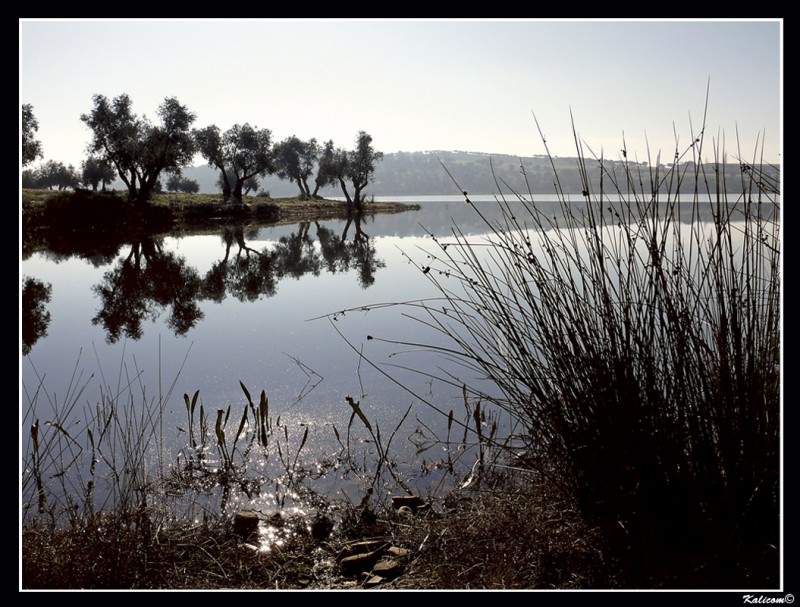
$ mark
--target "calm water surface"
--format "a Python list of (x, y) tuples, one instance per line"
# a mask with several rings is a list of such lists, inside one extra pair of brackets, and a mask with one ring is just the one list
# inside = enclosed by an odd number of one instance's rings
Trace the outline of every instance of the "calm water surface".
[[(461, 390), (405, 369), (406, 365), (436, 376), (444, 362), (425, 353), (386, 343), (380, 339), (427, 342), (437, 337), (395, 305), (359, 311), (362, 306), (430, 298), (439, 294), (419, 268), (426, 267), (427, 251), (436, 250), (429, 232), (446, 240), (455, 224), (477, 242), (487, 231), (474, 209), (460, 197), (392, 198), (421, 204), (421, 210), (367, 218), (358, 226), (341, 220), (229, 230), (122, 246), (115, 256), (100, 258), (66, 257), (38, 252), (21, 261), (21, 274), (52, 285), (52, 297), (45, 307), (51, 316), (47, 331), (21, 359), (21, 422), (24, 430), (36, 419), (46, 420), (71, 399), (80, 405), (61, 423), (80, 425), (86, 418), (83, 407), (93, 407), (104, 394), (135, 393), (164, 403), (163, 431), (173, 451), (186, 443), (186, 411), (183, 397), (199, 391), (199, 401), (208, 412), (231, 406), (237, 420), (246, 402), (240, 382), (256, 397), (263, 389), (269, 397), (270, 414), (286, 424), (314, 427), (305, 452), (312, 459), (338, 450), (333, 428), (343, 432), (353, 414), (345, 399), (348, 395), (360, 402), (365, 413), (388, 436), (411, 405), (412, 412), (399, 430), (394, 449), (414, 460), (414, 449), (408, 439), (421, 425), (442, 429), (445, 420), (421, 402), (420, 396), (445, 412), (453, 409), (458, 416), (465, 410)], [(475, 206), (490, 217), (497, 216), (498, 204), (488, 197), (476, 200)], [(481, 381), (465, 371), (447, 367), (461, 380), (474, 384)], [(29, 435), (22, 431), (23, 449)]]
[[(425, 249), (433, 246), (428, 231), (446, 238), (454, 223), (477, 236), (484, 228), (476, 214), (460, 197), (441, 197), (434, 200), (407, 199), (422, 204), (422, 210), (367, 218), (358, 226), (341, 220), (252, 228), (125, 245), (111, 258), (64, 257), (51, 253), (36, 253), (21, 261), (20, 274), (52, 286), (47, 331), (21, 359), (21, 422), (25, 430), (36, 420), (52, 420), (65, 404), (74, 400), (78, 405), (62, 423), (71, 428), (86, 422), (85, 406), (90, 409), (106, 395), (133, 393), (164, 402), (164, 437), (175, 439), (173, 450), (184, 445), (187, 416), (183, 397), (199, 391), (199, 403), (211, 412), (231, 406), (237, 420), (246, 402), (240, 382), (256, 397), (263, 389), (268, 395), (271, 415), (288, 425), (306, 424), (316, 428), (305, 450), (309, 457), (336, 449), (333, 426), (344, 432), (352, 412), (345, 399), (348, 395), (359, 401), (366, 415), (389, 435), (410, 405), (414, 407), (394, 444), (399, 453), (411, 446), (402, 437), (413, 434), (418, 420), (435, 425), (443, 420), (399, 384), (446, 410), (464, 410), (461, 391), (398, 367), (408, 365), (432, 371), (442, 363), (368, 337), (430, 342), (423, 325), (408, 318), (397, 307), (335, 313), (365, 306), (434, 297), (437, 293), (418, 266), (425, 266)], [(358, 351), (393, 376), (392, 380), (359, 356)], [(29, 435), (22, 432), (24, 449)]]

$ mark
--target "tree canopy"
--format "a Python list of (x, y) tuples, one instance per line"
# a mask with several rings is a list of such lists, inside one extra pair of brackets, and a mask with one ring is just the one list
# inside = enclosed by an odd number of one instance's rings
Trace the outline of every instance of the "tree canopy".
[[(383, 153), (375, 150), (372, 145), (372, 137), (364, 131), (359, 131), (356, 140), (355, 150), (347, 152), (340, 150), (334, 151), (332, 163), (348, 205), (348, 212), (352, 212), (354, 208), (360, 213), (363, 209), (363, 192), (374, 176), (376, 165), (383, 157)], [(353, 194), (351, 198), (347, 185), (348, 180), (352, 186)]]
[(213, 166), (220, 170), (223, 186), (223, 194), (226, 202), (232, 197), (238, 202), (242, 202), (244, 185), (249, 179), (274, 173), (274, 157), (270, 129), (259, 129), (246, 123), (242, 125), (236, 124), (223, 134), (215, 124), (193, 132), (199, 153)]
[(167, 97), (159, 107), (157, 113), (161, 120), (160, 124), (154, 125), (145, 117), (140, 117), (133, 113), (130, 97), (125, 93), (110, 101), (103, 95), (93, 96), (94, 107), (90, 113), (81, 115), (81, 119), (92, 131), (93, 136), (88, 152), (98, 155), (112, 164), (128, 189), (130, 198), (142, 203), (150, 198), (155, 189), (162, 171), (177, 172), (192, 161), (196, 148), (190, 128), (195, 119), (194, 115), (174, 97)]
[(315, 189), (311, 197), (316, 198), (320, 189), (324, 187), (335, 185), (337, 182), (339, 171), (338, 163), (335, 146), (332, 140), (328, 140), (323, 146), (319, 154), (317, 173), (315, 180)]
[(196, 180), (192, 180), (182, 176), (181, 174), (175, 173), (171, 173), (166, 183), (166, 190), (172, 192), (195, 193), (199, 192), (200, 186)]
[(106, 186), (113, 181), (116, 173), (112, 166), (107, 159), (90, 156), (82, 162), (81, 181), (84, 185), (90, 187), (95, 191), (100, 185), (104, 191)]
[(30, 104), (22, 104), (22, 162), (24, 167), (37, 159), (43, 157), (42, 143), (34, 138), (35, 134), (38, 130), (39, 126), (37, 121), (33, 113), (33, 106)]
[(22, 185), (24, 188), (47, 189), (53, 189), (64, 190), (68, 188), (76, 188), (81, 182), (81, 177), (72, 165), (67, 166), (60, 162), (53, 160), (49, 160), (34, 170), (28, 169), (23, 171), (22, 180)]
[(277, 173), (282, 179), (288, 179), (298, 185), (301, 197), (311, 197), (311, 192), (308, 183), (308, 179), (312, 173), (319, 154), (319, 147), (315, 138), (304, 141), (293, 135), (275, 145), (275, 154)]

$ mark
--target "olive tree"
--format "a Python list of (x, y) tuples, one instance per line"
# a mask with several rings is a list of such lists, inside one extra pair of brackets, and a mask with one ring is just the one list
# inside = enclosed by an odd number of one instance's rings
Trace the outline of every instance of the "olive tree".
[(37, 159), (43, 157), (42, 146), (40, 141), (33, 138), (39, 127), (38, 122), (33, 113), (33, 108), (31, 104), (22, 104), (22, 162), (24, 167)]
[(308, 179), (312, 174), (319, 152), (317, 141), (313, 138), (308, 141), (303, 141), (293, 135), (275, 145), (275, 155), (277, 174), (281, 179), (288, 179), (298, 185), (300, 192), (300, 197), (310, 198), (312, 195), (308, 183)]
[(339, 157), (337, 157), (337, 151), (332, 140), (328, 140), (323, 146), (319, 154), (317, 169), (317, 175), (315, 179), (315, 188), (312, 197), (319, 198), (319, 190), (324, 187), (335, 185), (338, 181), (339, 167)]
[(61, 191), (70, 188), (75, 188), (80, 184), (81, 180), (73, 165), (65, 165), (61, 162), (49, 160), (35, 171), (35, 180), (38, 188), (54, 189), (54, 187)]
[[(349, 151), (338, 150), (334, 153), (333, 164), (337, 172), (337, 178), (347, 201), (348, 213), (352, 213), (354, 209), (358, 212), (363, 211), (363, 192), (374, 176), (376, 165), (383, 157), (383, 153), (374, 150), (372, 143), (372, 137), (364, 131), (359, 131), (356, 140), (355, 150)], [(348, 180), (353, 189), (352, 198), (348, 190)]]
[(99, 155), (112, 164), (128, 189), (129, 198), (140, 203), (148, 201), (156, 189), (160, 174), (164, 171), (176, 172), (191, 162), (195, 152), (195, 142), (190, 129), (196, 117), (174, 97), (167, 97), (157, 110), (161, 124), (153, 124), (145, 117), (140, 117), (133, 113), (131, 99), (127, 94), (123, 94), (110, 101), (103, 95), (93, 96), (94, 107), (90, 113), (81, 115), (81, 119), (92, 131), (93, 136), (88, 151)]
[[(225, 192), (226, 188), (230, 192), (232, 192), (235, 186), (235, 177), (232, 172), (228, 184), (228, 177), (219, 172), (216, 182), (216, 186)], [(244, 181), (242, 185), (242, 192), (243, 196), (250, 194), (250, 192), (259, 190), (259, 181), (255, 176)]]
[(241, 204), (245, 185), (253, 177), (265, 176), (274, 172), (274, 157), (270, 129), (259, 129), (246, 123), (242, 125), (236, 124), (223, 134), (215, 124), (193, 132), (199, 153), (206, 159), (210, 166), (217, 168), (221, 173), (224, 200), (228, 201), (231, 197)]
[(166, 190), (172, 192), (179, 192), (193, 194), (199, 192), (200, 186), (198, 181), (187, 178), (177, 173), (171, 173), (168, 178), (166, 184)]
[(113, 181), (116, 174), (114, 169), (107, 159), (91, 156), (82, 162), (81, 171), (81, 183), (85, 186), (91, 187), (94, 192), (100, 185), (104, 191), (107, 185)]

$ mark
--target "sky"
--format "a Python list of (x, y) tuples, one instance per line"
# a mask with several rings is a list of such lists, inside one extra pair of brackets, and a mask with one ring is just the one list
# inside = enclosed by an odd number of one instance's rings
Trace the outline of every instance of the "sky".
[[(195, 128), (216, 125), (224, 131), (239, 122), (270, 129), (275, 142), (293, 135), (352, 149), (359, 130), (371, 134), (374, 148), (381, 152), (455, 150), (495, 154), (576, 156), (620, 158), (622, 148), (637, 161), (671, 161), (677, 149), (684, 151), (705, 123), (703, 160), (782, 162), (783, 20), (563, 20), (213, 19), (161, 20), (19, 19), (19, 104), (31, 104), (39, 128), (34, 137), (42, 143), (44, 158), (80, 167), (92, 134), (79, 117), (93, 109), (92, 96), (129, 94), (135, 112), (157, 122), (157, 108), (168, 97), (175, 97), (196, 115)], [(194, 164), (206, 164), (198, 155)]]

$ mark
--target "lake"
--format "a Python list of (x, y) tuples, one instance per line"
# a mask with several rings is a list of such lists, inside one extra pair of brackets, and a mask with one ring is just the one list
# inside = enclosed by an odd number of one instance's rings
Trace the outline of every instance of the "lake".
[[(66, 444), (97, 422), (97, 402), (117, 398), (129, 426), (157, 430), (162, 436), (147, 452), (153, 460), (179, 461), (190, 438), (186, 400), (198, 393), (197, 408), (203, 407), (212, 433), (218, 409), (231, 411), (225, 430), (230, 440), (248, 403), (243, 385), (257, 404), (262, 389), (268, 397), (269, 415), (285, 438), (279, 468), (303, 445), (296, 462), (327, 462), (347, 444), (347, 429), (352, 428), (352, 443), (374, 452), (374, 441), (346, 399), (353, 399), (385, 443), (394, 432), (390, 452), (412, 490), (425, 491), (444, 479), (439, 464), (450, 452), (446, 414), (452, 410), (456, 419), (468, 419), (475, 403), (465, 404), (461, 382), (491, 393), (478, 375), (419, 348), (395, 343), (432, 343), (441, 337), (408, 308), (391, 304), (439, 297), (428, 252), (451, 237), (454, 224), (473, 242), (485, 242), (488, 230), (476, 210), (493, 220), (500, 214), (494, 197), (474, 197), (470, 206), (460, 196), (390, 198), (421, 205), (420, 210), (369, 217), (359, 223), (340, 220), (227, 229), (125, 245), (113, 254), (83, 256), (36, 252), (21, 261), (20, 274), (51, 286), (46, 333), (34, 341), (21, 360), (22, 453), (30, 451), (30, 427), (39, 419), (41, 431), (59, 432)], [(322, 484), (328, 492), (348, 486), (352, 499), (368, 480), (368, 473), (352, 478), (339, 471)], [(148, 402), (159, 419), (141, 417), (140, 402)], [(74, 461), (62, 452), (50, 464), (71, 467)], [(555, 197), (540, 202), (559, 211)], [(507, 420), (497, 413), (501, 433)]]

